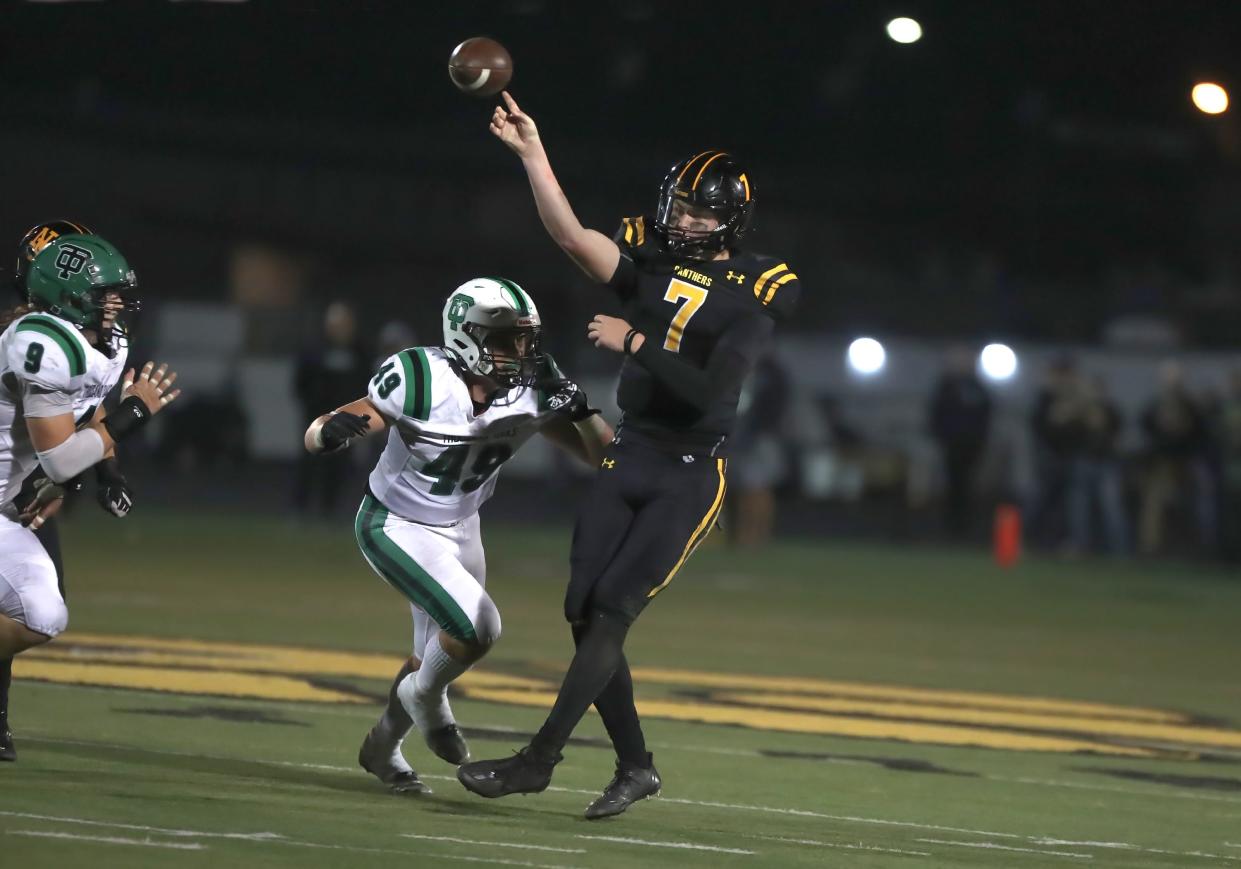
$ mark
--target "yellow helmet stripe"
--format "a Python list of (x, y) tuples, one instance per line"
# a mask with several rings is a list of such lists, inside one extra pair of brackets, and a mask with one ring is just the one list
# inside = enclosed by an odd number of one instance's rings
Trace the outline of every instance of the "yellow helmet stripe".
[(787, 270), (787, 264), (782, 263), (765, 272), (761, 275), (755, 285), (754, 291), (755, 297), (761, 297), (763, 289), (768, 281), (775, 275), (782, 271)]
[(745, 201), (750, 201), (751, 197), (750, 185), (746, 176), (743, 172), (740, 177), (740, 179), (743, 184), (745, 193)]
[(717, 152), (711, 150), (707, 150), (696, 155), (687, 162), (677, 177), (677, 184), (679, 185), (683, 177), (693, 164), (701, 158)]
[(721, 157), (726, 156), (726, 152), (719, 152), (707, 160), (703, 165), (697, 175), (691, 187), (695, 191), (701, 178), (710, 164)]

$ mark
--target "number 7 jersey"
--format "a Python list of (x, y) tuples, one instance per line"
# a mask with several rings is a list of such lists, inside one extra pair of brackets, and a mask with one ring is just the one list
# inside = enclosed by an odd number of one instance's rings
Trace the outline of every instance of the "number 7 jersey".
[[(369, 385), (368, 398), (392, 423), (384, 451), (369, 478), (370, 491), (388, 510), (408, 520), (431, 525), (448, 525), (474, 514), (493, 492), (499, 468), (554, 415), (547, 405), (547, 395), (534, 388), (517, 388), (501, 394), (482, 412), (477, 414), (459, 362), (441, 347), (419, 347), (401, 351), (385, 361)], [(552, 376), (560, 376), (555, 364), (547, 357)]]

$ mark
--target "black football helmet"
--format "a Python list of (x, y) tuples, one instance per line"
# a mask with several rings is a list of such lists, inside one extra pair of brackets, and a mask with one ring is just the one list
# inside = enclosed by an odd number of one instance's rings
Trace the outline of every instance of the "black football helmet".
[[(748, 228), (752, 216), (755, 199), (753, 187), (744, 169), (731, 154), (716, 150), (708, 150), (674, 164), (663, 181), (653, 228), (665, 250), (678, 255), (695, 258), (706, 258), (723, 250), (736, 248)], [(709, 232), (688, 231), (677, 226), (677, 202), (693, 207), (709, 209), (719, 220), (719, 227)]]
[(28, 296), (25, 284), (25, 278), (31, 262), (40, 251), (56, 238), (66, 234), (93, 235), (92, 231), (83, 224), (66, 220), (55, 220), (36, 225), (25, 234), (19, 244), (14, 276), (14, 288), (23, 303), (27, 301)]

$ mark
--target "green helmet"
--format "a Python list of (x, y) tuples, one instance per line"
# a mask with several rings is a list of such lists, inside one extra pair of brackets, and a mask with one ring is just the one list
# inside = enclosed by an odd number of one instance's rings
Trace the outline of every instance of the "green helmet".
[[(66, 234), (56, 238), (45, 246), (30, 264), (26, 277), (26, 292), (33, 305), (80, 327), (98, 327), (102, 322), (105, 295), (110, 292), (120, 293), (123, 297), (136, 288), (135, 274), (120, 251), (108, 241), (96, 235)], [(133, 307), (136, 301), (131, 296), (125, 300), (125, 309)]]

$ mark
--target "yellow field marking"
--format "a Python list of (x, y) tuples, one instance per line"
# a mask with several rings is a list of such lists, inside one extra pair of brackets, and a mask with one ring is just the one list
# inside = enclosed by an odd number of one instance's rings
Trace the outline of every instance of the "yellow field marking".
[(103, 665), (83, 662), (35, 660), (21, 662), (21, 667), (14, 667), (16, 676), (62, 683), (94, 685), (189, 694), (338, 703), (372, 703), (369, 699), (330, 689), (313, 686), (303, 679), (210, 670), (192, 670)]
[[(706, 692), (704, 697), (639, 700), (638, 707), (644, 715), (681, 721), (744, 726), (754, 729), (1030, 751), (1086, 751), (1134, 757), (1192, 757), (1195, 748), (1241, 749), (1241, 730), (1195, 726), (1189, 716), (1169, 711), (1080, 701), (870, 684), (801, 677), (768, 676), (643, 667), (632, 671), (637, 682)], [(199, 695), (354, 704), (372, 703), (363, 693), (314, 684), (326, 678), (389, 680), (402, 663), (397, 655), (284, 646), (70, 632), (55, 643), (23, 654), (15, 662), (16, 677), (57, 682)], [(554, 702), (556, 683), (548, 679), (509, 675), (484, 669), (469, 671), (458, 684), (466, 697), (482, 701), (545, 708)], [(1151, 749), (1117, 742), (1144, 742), (1160, 745)]]
[[(1150, 750), (1058, 736), (996, 731), (951, 726), (739, 707), (705, 705), (700, 703), (653, 700), (637, 700), (639, 715), (680, 721), (743, 726), (762, 730), (844, 736), (1027, 751), (1071, 752), (1084, 751), (1133, 757), (1160, 757), (1162, 753)], [(463, 693), (470, 699), (516, 705), (549, 708), (557, 697), (553, 692), (531, 692), (470, 688)]]
[(929, 689), (828, 680), (805, 677), (790, 677), (728, 674), (716, 672), (673, 669), (634, 667), (632, 677), (639, 682), (741, 690), (747, 689), (778, 692), (818, 694), (942, 705), (953, 705), (1024, 712), (1046, 712), (1091, 717), (1168, 722), (1189, 722), (1185, 715), (1165, 710), (1027, 696)]
[[(36, 660), (113, 663), (157, 667), (196, 668), (243, 673), (249, 672), (338, 676), (389, 680), (401, 666), (401, 657), (388, 654), (340, 651), (282, 646), (209, 642), (189, 640), (72, 633), (64, 635), (55, 643), (32, 650), (16, 659), (14, 672), (23, 675), (23, 661)], [(543, 680), (483, 671), (470, 671), (465, 678), (482, 686), (512, 688), (543, 688), (547, 683)]]
[(747, 694), (719, 692), (710, 695), (710, 700), (805, 711), (869, 714), (888, 718), (921, 720), (1087, 734), (1091, 736), (1146, 740), (1186, 745), (1241, 748), (1241, 731), (1201, 727), (1102, 719), (1094, 717), (1058, 716), (882, 702), (869, 702), (832, 698), (764, 693)]

